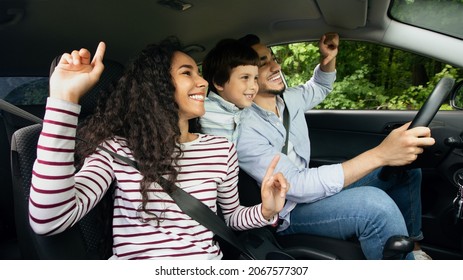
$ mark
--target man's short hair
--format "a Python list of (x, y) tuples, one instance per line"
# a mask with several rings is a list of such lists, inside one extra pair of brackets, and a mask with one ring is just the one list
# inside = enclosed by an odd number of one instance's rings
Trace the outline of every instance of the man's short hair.
[(253, 34), (248, 34), (238, 39), (241, 43), (242, 43), (246, 45), (251, 47), (252, 46), (260, 43), (260, 39), (257, 35)]

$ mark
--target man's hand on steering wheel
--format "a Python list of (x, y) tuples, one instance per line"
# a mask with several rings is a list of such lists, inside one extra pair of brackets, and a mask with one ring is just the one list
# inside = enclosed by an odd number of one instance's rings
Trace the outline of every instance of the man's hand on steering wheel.
[[(429, 146), (434, 144), (435, 140), (430, 137), (431, 131), (427, 128), (443, 103), (447, 98), (455, 82), (453, 78), (445, 77), (440, 80), (414, 118), (411, 123), (408, 123), (392, 131), (390, 134), (378, 147), (384, 144), (386, 145), (382, 147), (392, 147), (382, 151), (386, 160), (384, 166), (379, 175), (379, 179), (386, 180), (397, 170), (390, 166), (402, 166), (407, 165), (416, 160), (419, 154), (423, 153), (423, 147)], [(388, 144), (387, 142), (395, 138), (397, 136), (403, 136), (396, 138), (399, 142)], [(394, 145), (398, 146), (394, 150)], [(405, 158), (400, 159), (401, 155)], [(401, 154), (401, 148), (404, 149)]]
[(423, 147), (430, 146), (435, 143), (435, 139), (431, 137), (431, 130), (427, 127), (420, 126), (408, 130), (410, 122), (394, 130), (374, 149), (378, 152), (378, 157), (383, 160), (383, 166), (401, 166), (409, 164), (416, 160), (419, 154), (423, 153)]

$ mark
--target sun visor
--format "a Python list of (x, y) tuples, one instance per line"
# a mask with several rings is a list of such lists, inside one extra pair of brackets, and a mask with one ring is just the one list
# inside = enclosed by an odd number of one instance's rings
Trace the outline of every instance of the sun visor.
[(368, 6), (368, 0), (347, 0), (343, 1), (331, 0), (316, 0), (318, 6), (323, 17), (327, 24), (332, 26), (339, 27), (347, 29), (354, 29), (359, 27), (363, 27), (366, 25)]

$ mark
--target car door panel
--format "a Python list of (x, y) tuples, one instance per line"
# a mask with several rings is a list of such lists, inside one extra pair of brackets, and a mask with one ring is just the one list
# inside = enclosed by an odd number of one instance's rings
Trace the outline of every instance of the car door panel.
[[(423, 245), (435, 258), (444, 259), (462, 259), (462, 242), (463, 234), (461, 222), (455, 223), (455, 211), (452, 203), (457, 193), (456, 174), (463, 173), (463, 154), (462, 149), (453, 149), (444, 143), (447, 137), (458, 137), (463, 131), (463, 111), (440, 111), (429, 125), (432, 136), (436, 139), (436, 144), (427, 149), (411, 167), (421, 167), (423, 172), (422, 193), (423, 229), (425, 236)], [(361, 153), (379, 144), (391, 130), (413, 119), (417, 111), (378, 111), (356, 110), (313, 110), (306, 113), (306, 120), (308, 125), (311, 142), (311, 166), (313, 167), (325, 164), (339, 163), (352, 158)]]

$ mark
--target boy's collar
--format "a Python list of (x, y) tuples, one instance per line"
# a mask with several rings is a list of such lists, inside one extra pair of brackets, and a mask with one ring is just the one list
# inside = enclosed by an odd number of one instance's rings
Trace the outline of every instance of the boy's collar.
[(232, 112), (236, 111), (240, 111), (240, 108), (239, 108), (234, 104), (224, 99), (218, 94), (212, 91), (210, 91), (207, 97), (211, 100), (214, 101), (218, 102), (220, 105), (228, 111)]

